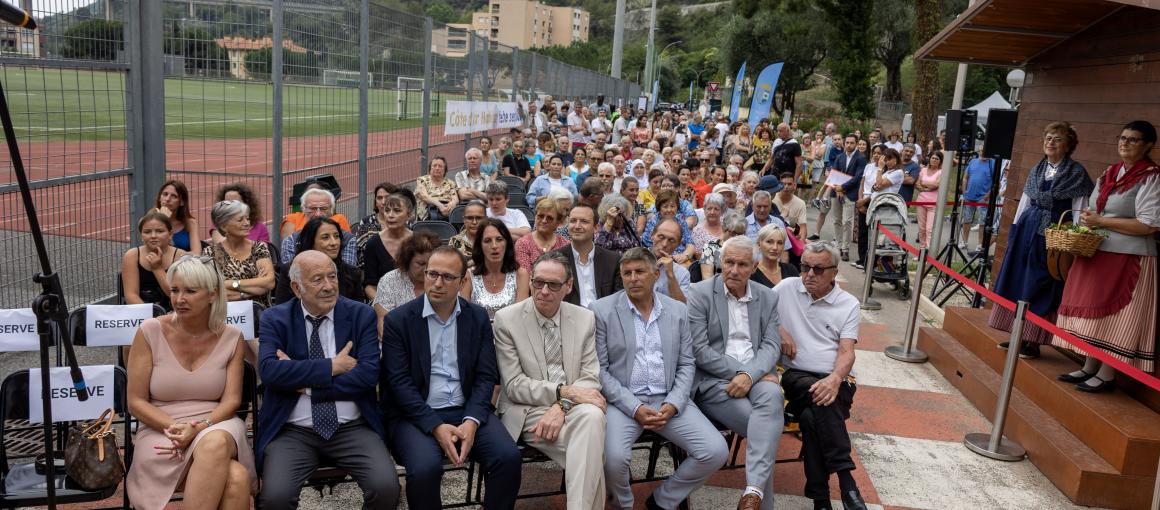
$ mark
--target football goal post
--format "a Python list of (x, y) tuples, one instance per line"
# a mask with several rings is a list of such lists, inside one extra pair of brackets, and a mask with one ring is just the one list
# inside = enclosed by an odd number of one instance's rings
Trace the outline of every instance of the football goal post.
[[(360, 83), (360, 71), (355, 71), (328, 69), (323, 69), (322, 81), (323, 85), (345, 87), (354, 88), (358, 88)], [(373, 73), (368, 73), (368, 87), (373, 87)]]
[(423, 90), (425, 83), (424, 78), (398, 76), (397, 78), (396, 97), (396, 118), (400, 120), (407, 119), (416, 119), (421, 117), (422, 113)]

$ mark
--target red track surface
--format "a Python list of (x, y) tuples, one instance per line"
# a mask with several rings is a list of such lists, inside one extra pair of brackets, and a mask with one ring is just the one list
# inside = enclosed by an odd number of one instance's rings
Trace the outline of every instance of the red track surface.
[[(220, 140), (170, 140), (166, 142), (167, 177), (183, 180), (189, 186), (194, 213), (206, 231), (209, 226), (209, 208), (219, 185), (240, 181), (249, 184), (263, 200), (263, 210), (268, 220), (271, 215), (273, 160), (273, 141), (269, 138)], [(129, 177), (122, 177), (61, 185), (35, 190), (33, 196), (45, 234), (122, 241), (128, 241)], [(335, 175), (344, 191), (342, 201), (353, 200), (358, 194), (358, 135), (350, 134), (284, 138), (282, 161), (285, 201), (293, 185), (309, 175), (328, 173)], [(21, 152), (31, 181), (104, 172), (129, 167), (129, 155), (124, 141), (62, 141), (21, 143)], [(410, 128), (368, 135), (368, 185), (372, 188), (378, 181), (405, 182), (418, 177), (422, 128)], [(431, 126), (431, 156), (442, 155), (452, 170), (463, 166), (462, 136), (443, 136), (441, 126)], [(16, 192), (0, 196), (0, 230), (28, 231), (28, 226)], [(0, 179), (0, 185), (15, 183), (15, 172), (7, 171)], [(0, 158), (0, 165), (11, 166), (6, 151)]]

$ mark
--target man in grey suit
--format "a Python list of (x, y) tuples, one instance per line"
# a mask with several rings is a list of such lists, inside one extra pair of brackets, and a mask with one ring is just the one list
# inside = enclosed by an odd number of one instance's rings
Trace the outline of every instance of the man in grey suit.
[(648, 509), (674, 509), (725, 463), (728, 453), (723, 437), (693, 403), (689, 402), (695, 371), (691, 336), (686, 307), (683, 303), (653, 291), (659, 275), (656, 257), (645, 248), (632, 248), (622, 255), (619, 266), (624, 290), (596, 301), (590, 306), (596, 317), (596, 344), (602, 391), (609, 404), (606, 414), (605, 473), (611, 508), (630, 509), (634, 506), (630, 478), (631, 447), (645, 429), (656, 432), (687, 452), (689, 456), (650, 496), (645, 504)]
[(690, 326), (697, 369), (694, 398), (707, 415), (747, 438), (745, 462), (747, 485), (738, 505), (738, 510), (771, 510), (774, 506), (773, 477), (774, 463), (784, 419), (784, 399), (775, 368), (780, 352), (777, 297), (771, 289), (749, 280), (756, 267), (760, 252), (752, 240), (744, 236), (735, 236), (724, 243), (721, 255), (721, 274), (693, 285), (688, 304)]

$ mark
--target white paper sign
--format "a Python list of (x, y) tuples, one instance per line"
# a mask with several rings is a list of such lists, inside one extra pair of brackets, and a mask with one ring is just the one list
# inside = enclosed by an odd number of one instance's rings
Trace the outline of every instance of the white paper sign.
[[(67, 367), (50, 368), (50, 397), (52, 401), (52, 418), (54, 423), (59, 422), (82, 420), (91, 420), (99, 417), (105, 410), (114, 407), (114, 365), (98, 365), (80, 367), (84, 378), (88, 399), (82, 402), (77, 399), (75, 389)], [(29, 414), (31, 423), (39, 423), (43, 422), (40, 368), (31, 368), (29, 372)]]
[(39, 340), (37, 332), (37, 319), (31, 308), (24, 308), (20, 309), (6, 309), (0, 310), (0, 352), (39, 351)]
[(153, 317), (153, 304), (144, 304), (120, 305), (88, 305), (86, 313), (86, 333), (87, 345), (94, 347), (131, 345), (137, 330), (141, 324), (145, 320)]
[(445, 135), (452, 135), (467, 134), (501, 128), (509, 128), (522, 126), (519, 104), (515, 102), (452, 101), (446, 101)]
[(852, 176), (843, 172), (834, 169), (830, 171), (829, 176), (824, 184), (829, 185), (843, 185), (851, 180)]
[(257, 319), (254, 315), (253, 301), (247, 300), (245, 301), (231, 301), (227, 303), (227, 309), (226, 324), (235, 326), (241, 330), (244, 339), (249, 340), (255, 339), (255, 323)]

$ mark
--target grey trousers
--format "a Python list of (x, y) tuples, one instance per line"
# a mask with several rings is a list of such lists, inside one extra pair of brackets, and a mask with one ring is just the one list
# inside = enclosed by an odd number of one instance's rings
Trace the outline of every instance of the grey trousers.
[[(675, 508), (724, 464), (728, 456), (727, 446), (722, 436), (694, 404), (689, 403), (682, 411), (671, 419), (658, 433), (688, 453), (689, 457), (682, 462), (672, 476), (665, 480), (653, 493), (653, 498), (661, 508)], [(634, 498), (630, 485), (631, 447), (643, 432), (642, 426), (630, 416), (626, 415), (617, 408), (609, 406), (606, 412), (607, 426), (605, 440), (605, 475), (609, 496), (609, 504), (612, 508), (628, 510), (633, 508)], [(639, 396), (646, 406), (659, 410), (665, 399), (665, 395)]]
[(856, 211), (856, 205), (852, 202), (848, 201), (844, 195), (832, 197), (832, 204), (830, 214), (833, 219), (834, 236), (834, 240), (838, 245), (840, 251), (844, 253), (849, 251), (849, 246), (852, 236), (854, 222)]
[(780, 386), (772, 382), (758, 380), (745, 398), (731, 398), (725, 391), (728, 381), (716, 379), (707, 389), (704, 382), (697, 396), (698, 404), (706, 415), (747, 438), (745, 464), (747, 485), (760, 488), (764, 494), (761, 509), (773, 510), (774, 492), (773, 476), (775, 460), (784, 423), (784, 396)]
[(287, 424), (268, 445), (264, 453), (261, 491), (259, 495), (259, 507), (263, 510), (296, 509), (303, 484), (315, 470), (324, 462), (349, 471), (363, 492), (365, 510), (391, 510), (397, 508), (400, 494), (400, 484), (396, 471), (396, 466), (383, 441), (362, 419), (341, 425), (330, 440), (325, 440), (312, 429)]

